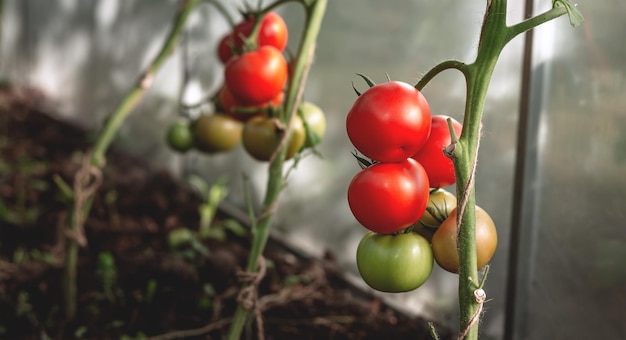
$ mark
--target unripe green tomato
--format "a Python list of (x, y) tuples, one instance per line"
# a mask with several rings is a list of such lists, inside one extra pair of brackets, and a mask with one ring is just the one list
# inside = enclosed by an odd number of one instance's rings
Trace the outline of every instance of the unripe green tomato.
[(386, 234), (377, 234), (369, 231), (358, 244), (356, 259), (359, 272), (364, 281), (372, 288), (384, 292), (405, 292), (413, 290), (421, 286), (429, 277), (433, 268), (433, 255), (429, 242), (423, 237), (414, 233)]
[(196, 147), (200, 150), (209, 153), (214, 153), (227, 151), (232, 149), (240, 143), (243, 126), (241, 122), (231, 117), (221, 114), (211, 114), (209, 115), (203, 114), (195, 121), (194, 126), (195, 139)]
[[(267, 117), (260, 116), (252, 118), (245, 123), (242, 134), (242, 140), (245, 150), (254, 158), (260, 161), (268, 161), (274, 153), (278, 146), (285, 131), (279, 128), (277, 119)], [(301, 149), (304, 144), (306, 136), (302, 121), (298, 116), (294, 116), (291, 121), (292, 127), (290, 138), (288, 142), (285, 159), (290, 159)]]
[(431, 241), (434, 233), (439, 227), (448, 217), (452, 211), (457, 207), (457, 200), (455, 195), (443, 189), (434, 189), (430, 191), (426, 211), (413, 230), (423, 236), (428, 240)]
[(176, 151), (185, 152), (189, 150), (193, 147), (194, 143), (194, 138), (192, 130), (189, 123), (181, 120), (173, 123), (169, 128), (166, 135), (166, 141), (169, 147)]
[(320, 143), (325, 133), (326, 127), (326, 121), (324, 113), (320, 107), (310, 102), (301, 102), (298, 108), (302, 118), (309, 130), (307, 136), (306, 135), (305, 147), (312, 147)]

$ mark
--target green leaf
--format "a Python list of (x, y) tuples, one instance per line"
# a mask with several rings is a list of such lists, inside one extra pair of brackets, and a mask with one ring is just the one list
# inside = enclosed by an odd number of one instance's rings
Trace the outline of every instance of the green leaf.
[(566, 8), (570, 22), (573, 27), (579, 26), (584, 20), (584, 19), (581, 13), (578, 9), (576, 4), (572, 4), (569, 0), (553, 0), (553, 7), (563, 6)]

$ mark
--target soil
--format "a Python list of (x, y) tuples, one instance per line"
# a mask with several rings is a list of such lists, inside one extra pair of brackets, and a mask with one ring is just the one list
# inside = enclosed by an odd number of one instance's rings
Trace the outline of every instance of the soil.
[[(184, 241), (173, 245), (169, 237), (172, 231), (182, 227), (195, 232), (200, 224), (198, 210), (202, 202), (194, 192), (167, 173), (119, 150), (112, 150), (107, 156), (107, 163), (89, 215), (84, 225), (86, 244), (80, 248), (77, 265), (77, 312), (73, 321), (66, 321), (63, 282), (67, 244), (78, 238), (66, 232), (72, 199), (61, 194), (58, 183), (64, 182), (71, 188), (77, 171), (81, 168), (81, 152), (89, 149), (92, 135), (76, 127), (56, 120), (37, 109), (42, 97), (36, 90), (3, 86), (0, 92), (0, 339), (190, 339), (223, 338), (227, 333), (237, 304), (241, 282), (241, 268), (245, 268), (250, 241), (245, 225), (233, 214), (220, 210), (213, 223), (211, 237), (199, 239), (195, 233), (182, 234)], [(427, 321), (421, 318), (411, 318), (384, 304), (379, 298), (366, 294), (347, 282), (330, 254), (322, 259), (307, 258), (276, 239), (271, 239), (265, 252), (265, 273), (258, 286), (258, 299), (252, 315), (245, 331), (244, 338), (287, 339), (431, 339)], [(451, 338), (451, 332), (436, 324), (441, 339)]]

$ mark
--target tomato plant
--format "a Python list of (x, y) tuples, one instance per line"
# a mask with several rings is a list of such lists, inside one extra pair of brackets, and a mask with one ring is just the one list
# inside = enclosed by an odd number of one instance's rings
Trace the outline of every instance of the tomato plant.
[(423, 236), (428, 240), (431, 241), (434, 233), (439, 227), (443, 221), (447, 219), (450, 214), (457, 206), (457, 200), (455, 195), (443, 189), (432, 189), (429, 194), (428, 202), (424, 214), (417, 225), (416, 223), (413, 230)]
[(223, 114), (202, 114), (194, 123), (194, 131), (196, 147), (200, 150), (209, 153), (213, 153), (227, 151), (232, 149), (240, 143), (243, 126), (241, 122)]
[(372, 231), (383, 234), (395, 233), (410, 226), (418, 221), (424, 213), (428, 198), (429, 186), (427, 176), (422, 166), (416, 161), (410, 158), (396, 163), (377, 163), (362, 170), (354, 177), (349, 185), (347, 197), (350, 208), (354, 216), (363, 226)]
[[(457, 214), (457, 210), (454, 209), (449, 216), (439, 227), (432, 237), (432, 246), (435, 259), (439, 266), (448, 271), (454, 273), (458, 273), (459, 269), (458, 243), (457, 240), (458, 230), (456, 222)], [(487, 212), (476, 205), (476, 220), (475, 229), (476, 241), (477, 269), (481, 268), (489, 262), (495, 252), (497, 245), (497, 232), (493, 221)]]
[(449, 186), (455, 183), (455, 174), (452, 160), (444, 154), (443, 150), (451, 143), (451, 137), (447, 119), (450, 119), (452, 125), (457, 137), (461, 136), (462, 126), (458, 121), (450, 117), (442, 115), (434, 115), (432, 119), (431, 129), (429, 138), (420, 150), (411, 157), (415, 159), (422, 165), (428, 174), (430, 186), (434, 188), (439, 188)]
[[(286, 24), (281, 16), (274, 12), (269, 12), (262, 19), (257, 39), (257, 47), (266, 46), (272, 46), (282, 52), (286, 46), (288, 41), (288, 30)], [(231, 33), (224, 36), (220, 41), (218, 47), (218, 56), (223, 63), (226, 63), (233, 55), (242, 50), (244, 43), (244, 39), (248, 38), (252, 32), (256, 18), (252, 16), (244, 21), (236, 25)]]
[(269, 101), (276, 97), (282, 91), (287, 79), (288, 73), (287, 64), (281, 52), (274, 47), (270, 46), (264, 46), (256, 50), (232, 57), (225, 66), (225, 79), (226, 85), (232, 94), (238, 101), (244, 105), (258, 105)]
[(396, 81), (389, 81), (369, 88), (359, 96), (348, 113), (346, 123), (348, 137), (358, 151), (367, 157), (380, 162), (397, 162), (414, 155), (426, 142), (430, 133), (431, 125), (431, 116), (429, 106), (422, 93), (407, 83)]
[(364, 281), (372, 288), (384, 292), (404, 292), (413, 290), (421, 286), (429, 277), (433, 268), (433, 255), (428, 241), (421, 236), (414, 233), (403, 233), (392, 235), (377, 234), (369, 231), (361, 240), (357, 249), (356, 259), (358, 270)]
[(194, 136), (191, 128), (189, 123), (185, 121), (180, 120), (173, 123), (169, 128), (166, 135), (166, 141), (169, 147), (175, 150), (180, 152), (184, 152), (188, 151), (193, 148), (194, 144)]
[(324, 113), (321, 108), (313, 103), (304, 101), (300, 103), (298, 110), (301, 118), (305, 124), (306, 132), (306, 136), (305, 147), (311, 147), (319, 144), (326, 131), (326, 119)]
[[(277, 149), (285, 132), (285, 128), (280, 125), (277, 119), (263, 116), (259, 116), (250, 119), (245, 123), (242, 134), (242, 140), (245, 150), (254, 158), (260, 161), (268, 161)], [(287, 148), (285, 159), (290, 159), (301, 149), (305, 142), (306, 137), (304, 127), (302, 121), (299, 117), (295, 116), (291, 119), (292, 129)]]

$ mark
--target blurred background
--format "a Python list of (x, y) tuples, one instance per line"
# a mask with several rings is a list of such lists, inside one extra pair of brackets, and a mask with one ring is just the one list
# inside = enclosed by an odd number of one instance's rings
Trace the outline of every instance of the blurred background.
[[(626, 1), (578, 1), (586, 21), (574, 30), (564, 17), (535, 29), (530, 46), (519, 36), (504, 50), (493, 77), (484, 113), (484, 126), (476, 180), (477, 203), (491, 214), (498, 228), (499, 242), (486, 286), (487, 298), (481, 339), (626, 339), (626, 157), (626, 48), (622, 35), (626, 30)], [(381, 83), (388, 73), (391, 79), (414, 83), (437, 62), (451, 58), (472, 62), (486, 1), (344, 0), (329, 2), (304, 97), (324, 108), (330, 127), (320, 149), (324, 158), (309, 157), (299, 164), (282, 196), (274, 225), (291, 242), (314, 257), (332, 251), (345, 271), (356, 274), (355, 249), (365, 230), (353, 219), (346, 201), (347, 186), (359, 168), (350, 153), (353, 149), (345, 133), (345, 116), (356, 97), (351, 82), (362, 85), (355, 73), (362, 73)], [(2, 18), (0, 77), (13, 83), (41, 88), (48, 98), (46, 111), (96, 132), (159, 49), (170, 27), (177, 0), (5, 0)], [(179, 98), (192, 105), (218, 89), (223, 79), (223, 68), (215, 52), (218, 40), (229, 30), (227, 21), (209, 4), (203, 4), (191, 15), (182, 44), (157, 75), (153, 87), (125, 124), (115, 143), (116, 147), (141, 155), (157, 167), (163, 167), (179, 175), (189, 166), (210, 181), (226, 175), (230, 186), (229, 204), (244, 208), (240, 174), (244, 172), (252, 179), (254, 198), (258, 203), (264, 193), (268, 165), (252, 160), (240, 147), (233, 153), (215, 156), (174, 154), (165, 147), (164, 136), (168, 125), (177, 119)], [(457, 327), (457, 276), (436, 268), (426, 285), (411, 293), (382, 295), (398, 308)], [(462, 118), (466, 85), (458, 72), (446, 71), (423, 89), (433, 113)], [(297, 4), (279, 8), (290, 29), (290, 49), (295, 49), (302, 28), (303, 11)], [(524, 18), (525, 5), (533, 5), (536, 14), (550, 8), (551, 0), (509, 2), (508, 22), (512, 24)], [(223, 1), (234, 17), (244, 1)]]

